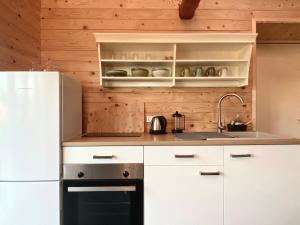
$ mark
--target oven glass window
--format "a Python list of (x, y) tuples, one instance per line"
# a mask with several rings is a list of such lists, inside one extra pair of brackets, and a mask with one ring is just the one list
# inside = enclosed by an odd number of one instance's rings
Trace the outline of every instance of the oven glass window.
[(123, 180), (117, 181), (64, 181), (64, 225), (142, 225), (143, 218), (142, 217), (143, 212), (142, 208), (143, 204), (143, 196), (142, 181)]

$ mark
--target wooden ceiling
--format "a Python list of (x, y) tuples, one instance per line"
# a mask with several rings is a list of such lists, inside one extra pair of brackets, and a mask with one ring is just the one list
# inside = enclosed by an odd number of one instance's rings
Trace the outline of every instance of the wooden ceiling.
[(269, 23), (258, 23), (257, 26), (257, 30), (258, 36), (257, 43), (300, 43), (300, 23), (271, 23), (267, 22)]

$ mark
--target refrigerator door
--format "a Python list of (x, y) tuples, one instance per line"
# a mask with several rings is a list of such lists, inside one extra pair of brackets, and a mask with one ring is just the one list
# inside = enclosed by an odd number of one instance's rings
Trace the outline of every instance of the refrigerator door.
[(59, 180), (60, 138), (60, 77), (58, 72), (1, 72), (0, 75), (0, 169), (0, 181), (26, 181)]
[(60, 212), (59, 191), (59, 187), (60, 183), (58, 181), (54, 182), (0, 182), (0, 224), (7, 225), (60, 225)]

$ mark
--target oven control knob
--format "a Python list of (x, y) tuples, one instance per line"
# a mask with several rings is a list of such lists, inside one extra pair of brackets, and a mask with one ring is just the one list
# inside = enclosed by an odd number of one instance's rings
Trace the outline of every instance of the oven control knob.
[(123, 173), (123, 176), (127, 178), (129, 176), (129, 172), (125, 170)]
[(77, 176), (79, 177), (77, 178), (81, 178), (84, 177), (84, 173), (82, 172), (78, 172)]

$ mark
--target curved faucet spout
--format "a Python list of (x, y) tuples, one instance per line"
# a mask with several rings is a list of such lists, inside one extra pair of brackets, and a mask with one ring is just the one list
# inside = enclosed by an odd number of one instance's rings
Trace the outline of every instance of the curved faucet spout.
[(227, 97), (231, 96), (235, 97), (239, 99), (242, 105), (244, 104), (244, 101), (242, 97), (237, 94), (233, 93), (229, 93), (227, 94), (226, 94), (221, 97), (220, 98), (218, 102), (217, 109), (217, 117), (218, 115), (217, 122), (217, 129), (219, 133), (223, 133), (221, 132), (225, 129), (225, 125), (223, 124), (222, 123), (221, 109), (222, 101)]

